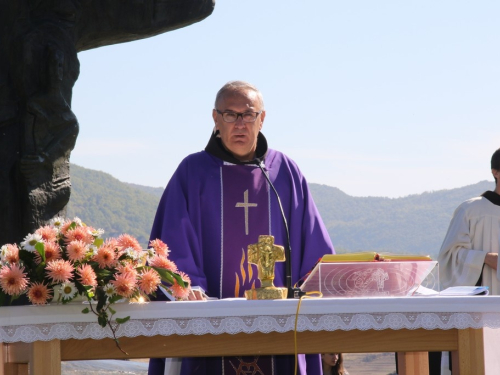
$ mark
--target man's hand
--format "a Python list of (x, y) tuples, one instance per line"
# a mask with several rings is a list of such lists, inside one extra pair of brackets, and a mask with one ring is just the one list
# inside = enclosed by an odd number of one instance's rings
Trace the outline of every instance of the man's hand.
[(488, 266), (495, 270), (497, 269), (498, 259), (498, 254), (496, 253), (487, 253), (484, 263)]
[(202, 300), (206, 300), (205, 294), (200, 290), (191, 290), (190, 295), (189, 293), (188, 300), (191, 301)]

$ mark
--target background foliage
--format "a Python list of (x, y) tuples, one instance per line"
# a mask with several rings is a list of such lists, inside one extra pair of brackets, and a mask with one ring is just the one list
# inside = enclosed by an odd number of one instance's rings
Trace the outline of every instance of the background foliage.
[[(358, 251), (384, 251), (402, 253), (430, 254), (435, 259), (455, 208), (462, 202), (495, 187), (493, 182), (483, 181), (476, 184), (454, 189), (431, 192), (399, 198), (367, 197), (352, 197), (334, 187), (311, 183), (310, 188), (337, 252)], [(68, 217), (78, 216), (85, 222), (105, 230), (105, 236), (115, 236), (124, 233), (134, 235), (145, 248), (147, 244), (150, 230), (163, 189), (124, 183), (106, 173), (83, 168), (72, 164), (71, 169), (73, 190), (68, 209)]]

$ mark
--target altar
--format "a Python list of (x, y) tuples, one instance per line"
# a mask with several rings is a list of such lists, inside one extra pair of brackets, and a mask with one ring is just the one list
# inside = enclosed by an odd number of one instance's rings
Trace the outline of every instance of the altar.
[[(121, 346), (128, 356), (116, 347), (111, 330), (100, 328), (93, 314), (82, 314), (83, 305), (63, 305), (0, 307), (0, 341), (2, 345), (0, 375), (23, 374), (61, 374), (60, 362), (67, 360), (112, 359), (136, 358), (266, 354), (294, 354), (294, 331), (298, 300), (250, 301), (239, 299), (183, 302), (153, 302), (141, 304), (116, 304), (117, 318), (132, 317), (129, 321), (119, 327), (117, 331)], [(306, 299), (302, 301), (297, 321), (297, 344), (299, 353), (344, 352), (400, 352), (400, 374), (427, 374), (427, 351), (451, 351), (460, 374), (488, 374), (499, 373), (500, 359), (493, 349), (500, 344), (500, 296), (441, 297), (427, 296), (423, 297), (342, 298)]]

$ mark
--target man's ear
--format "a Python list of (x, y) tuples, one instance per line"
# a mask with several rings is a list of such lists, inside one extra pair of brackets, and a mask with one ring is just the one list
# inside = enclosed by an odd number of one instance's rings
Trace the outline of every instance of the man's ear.
[(214, 109), (213, 108), (212, 115), (215, 125), (215, 129), (218, 129), (217, 120), (217, 115), (218, 115), (216, 110)]
[(264, 121), (266, 113), (264, 109), (260, 115), (261, 121), (259, 128), (259, 130), (261, 130), (263, 126)]

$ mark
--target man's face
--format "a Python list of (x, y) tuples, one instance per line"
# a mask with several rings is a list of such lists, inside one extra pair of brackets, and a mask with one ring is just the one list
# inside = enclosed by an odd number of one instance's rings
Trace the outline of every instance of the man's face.
[(220, 99), (217, 104), (217, 108), (213, 110), (213, 117), (217, 130), (219, 130), (221, 139), (224, 146), (238, 159), (242, 161), (251, 160), (255, 157), (255, 153), (258, 133), (262, 128), (265, 116), (265, 110), (252, 122), (244, 122), (243, 116), (239, 116), (235, 122), (229, 123), (224, 121), (223, 116), (216, 111), (225, 112), (247, 113), (248, 112), (260, 112), (262, 109), (256, 93), (250, 90), (240, 92), (229, 92)]
[(494, 178), (496, 178), (496, 187), (495, 191), (499, 194), (500, 194), (500, 170), (493, 169), (491, 170)]

